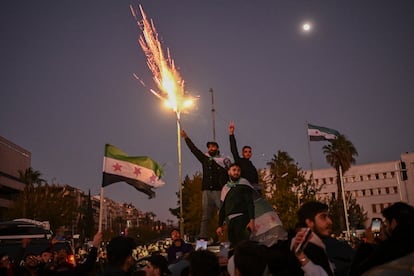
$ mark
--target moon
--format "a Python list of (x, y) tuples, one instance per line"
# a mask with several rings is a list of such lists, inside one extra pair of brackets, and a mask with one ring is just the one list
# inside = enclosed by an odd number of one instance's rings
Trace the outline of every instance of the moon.
[(312, 25), (308, 22), (304, 23), (303, 22), (302, 29), (305, 33), (306, 32), (310, 32), (312, 28)]

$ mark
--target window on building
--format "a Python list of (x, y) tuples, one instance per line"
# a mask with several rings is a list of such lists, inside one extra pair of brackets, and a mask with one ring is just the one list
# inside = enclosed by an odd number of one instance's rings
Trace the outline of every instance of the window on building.
[(378, 192), (377, 190), (379, 196), (380, 194), (381, 196), (381, 191), (382, 193), (381, 188), (378, 188)]
[(327, 183), (325, 178), (323, 178), (323, 184), (326, 184)]
[(384, 208), (384, 204), (382, 202), (380, 205), (380, 209), (381, 213)]
[(365, 196), (366, 195), (366, 191), (364, 190), (362, 190), (362, 196)]
[(377, 208), (376, 204), (372, 204), (372, 211), (373, 213), (377, 213)]
[(389, 187), (386, 187), (385, 189), (385, 193), (388, 194), (390, 193), (390, 191)]
[(383, 173), (383, 179), (387, 179), (388, 177), (387, 178), (387, 173)]
[(374, 193), (373, 189), (370, 189), (370, 195), (374, 195)]
[(394, 178), (395, 176), (395, 172), (391, 172), (391, 178)]
[(398, 187), (396, 186), (393, 187), (394, 193), (398, 193)]
[(375, 174), (375, 179), (377, 179), (378, 181), (379, 177), (379, 174), (377, 174), (379, 173)]

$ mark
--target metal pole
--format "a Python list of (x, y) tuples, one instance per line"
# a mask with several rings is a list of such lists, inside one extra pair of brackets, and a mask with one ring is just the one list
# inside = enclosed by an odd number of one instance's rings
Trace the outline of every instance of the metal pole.
[(350, 239), (350, 230), (349, 226), (348, 215), (347, 204), (345, 198), (345, 194), (343, 182), (342, 172), (342, 168), (343, 167), (339, 166), (340, 180), (341, 187), (342, 191), (342, 197), (344, 208), (345, 221), (346, 225), (347, 233), (347, 238)]
[(105, 188), (101, 187), (100, 196), (100, 204), (99, 217), (98, 228), (98, 232), (102, 232), (103, 215), (104, 201), (104, 189)]
[(176, 112), (177, 120), (177, 141), (178, 161), (178, 166), (179, 186), (179, 191), (180, 211), (180, 233), (181, 237), (184, 237), (184, 227), (183, 208), (183, 203), (182, 182), (182, 168), (181, 147), (181, 136), (180, 131), (181, 133), (180, 120), (180, 112), (178, 111)]
[(214, 92), (212, 88), (211, 87), (209, 91), (211, 94), (211, 98), (212, 104), (211, 108), (212, 116), (212, 120), (213, 136), (213, 141), (216, 141), (215, 123), (215, 116), (214, 99)]
[(314, 176), (313, 173), (314, 175), (312, 160), (310, 145), (310, 137), (308, 132), (309, 126), (308, 122), (306, 120), (306, 133), (308, 145), (308, 151), (310, 163), (311, 174), (311, 178), (310, 178), (312, 185), (313, 183)]

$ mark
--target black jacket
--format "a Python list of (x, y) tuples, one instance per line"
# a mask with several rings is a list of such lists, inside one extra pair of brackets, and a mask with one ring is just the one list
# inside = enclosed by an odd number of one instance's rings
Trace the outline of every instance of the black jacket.
[(206, 155), (195, 146), (191, 139), (187, 137), (185, 141), (190, 150), (194, 155), (198, 159), (202, 165), (203, 174), (202, 185), (202, 190), (209, 190), (220, 191), (224, 184), (227, 183), (228, 177), (227, 171), (222, 167), (214, 161), (214, 159)]
[(239, 156), (239, 154), (237, 148), (236, 140), (234, 135), (229, 135), (231, 151), (235, 162), (239, 164), (241, 169), (241, 177), (246, 179), (252, 184), (258, 184), (258, 175), (256, 167), (253, 164), (250, 160)]
[(362, 243), (358, 248), (351, 267), (350, 275), (360, 275), (371, 268), (386, 263), (404, 256), (414, 251), (414, 236), (412, 233), (412, 229), (413, 223), (411, 223), (409, 227), (403, 227), (397, 226), (392, 233), (391, 237), (375, 246), (367, 243)]

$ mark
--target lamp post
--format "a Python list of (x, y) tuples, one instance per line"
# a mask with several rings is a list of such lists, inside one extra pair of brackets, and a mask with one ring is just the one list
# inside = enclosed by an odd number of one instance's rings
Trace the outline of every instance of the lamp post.
[(184, 236), (184, 226), (183, 209), (183, 205), (182, 176), (182, 167), (181, 146), (181, 135), (180, 116), (180, 112), (176, 111), (177, 134), (177, 142), (178, 162), (178, 168), (179, 188), (179, 195), (180, 207), (179, 205), (180, 211), (179, 215), (180, 217), (179, 221), (180, 229), (180, 234), (183, 238)]

